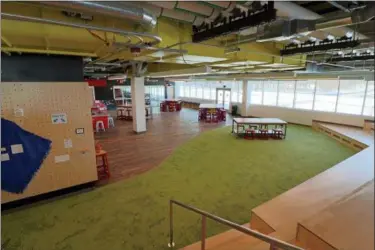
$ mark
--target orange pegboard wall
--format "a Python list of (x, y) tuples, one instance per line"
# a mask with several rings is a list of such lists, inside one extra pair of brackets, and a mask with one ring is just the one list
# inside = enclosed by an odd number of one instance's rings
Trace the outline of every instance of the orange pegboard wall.
[[(52, 141), (52, 146), (49, 154), (43, 164), (26, 189), (23, 194), (14, 194), (2, 191), (2, 203), (6, 203), (12, 201), (45, 193), (97, 180), (97, 175), (95, 155), (94, 140), (91, 117), (92, 93), (86, 82), (56, 82), (34, 83), (11, 83), (5, 82), (0, 85), (2, 95), (1, 104), (1, 116), (16, 123), (24, 129)], [(52, 114), (62, 114), (62, 117), (66, 117), (66, 123), (52, 122)], [(84, 134), (77, 134), (76, 129), (84, 129)]]

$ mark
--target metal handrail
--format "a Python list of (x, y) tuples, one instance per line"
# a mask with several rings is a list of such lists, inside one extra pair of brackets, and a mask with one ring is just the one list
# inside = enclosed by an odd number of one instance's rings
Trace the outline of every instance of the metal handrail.
[(243, 226), (212, 214), (202, 210), (175, 200), (170, 200), (170, 241), (168, 245), (170, 247), (174, 247), (173, 236), (173, 203), (179, 206), (202, 215), (202, 219), (201, 250), (205, 250), (206, 230), (206, 217), (224, 225), (226, 225), (236, 230), (248, 235), (256, 238), (265, 242), (270, 243), (270, 249), (275, 249), (279, 248), (285, 250), (304, 250), (304, 249), (293, 245), (283, 241), (269, 236)]

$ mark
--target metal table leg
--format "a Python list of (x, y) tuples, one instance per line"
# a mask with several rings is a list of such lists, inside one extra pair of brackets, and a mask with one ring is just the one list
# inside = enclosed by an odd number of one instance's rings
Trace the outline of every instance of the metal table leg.
[(285, 124), (284, 138), (285, 140), (286, 136), (287, 128), (287, 124)]

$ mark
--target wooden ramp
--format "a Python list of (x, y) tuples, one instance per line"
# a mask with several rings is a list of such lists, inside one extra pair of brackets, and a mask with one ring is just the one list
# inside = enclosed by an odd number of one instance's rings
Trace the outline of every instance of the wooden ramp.
[[(373, 206), (374, 202), (373, 191), (374, 169), (374, 143), (373, 132), (367, 132), (358, 128), (314, 122), (313, 128), (324, 133), (341, 142), (361, 151), (351, 157), (267, 202), (251, 210), (250, 228), (279, 239), (307, 249), (316, 250), (356, 249), (374, 249), (373, 238)], [(229, 250), (269, 250), (269, 244), (240, 233), (230, 230), (207, 239), (206, 249)], [(340, 234), (345, 235), (350, 235), (348, 230), (354, 229), (358, 231), (354, 236), (355, 242), (360, 241), (367, 247), (359, 248), (350, 248), (355, 245), (348, 236), (340, 238)], [(187, 250), (200, 249), (200, 242), (182, 249)], [(364, 212), (364, 218), (356, 220), (359, 212)], [(362, 224), (367, 220), (372, 222), (364, 226), (356, 224)], [(340, 227), (346, 227), (340, 231), (334, 231)], [(340, 220), (341, 216), (346, 216), (346, 220)], [(346, 221), (349, 225), (343, 226)], [(319, 238), (320, 242), (313, 240)], [(327, 241), (323, 238), (327, 235)], [(336, 215), (327, 216), (331, 213)], [(366, 236), (367, 241), (363, 240)], [(372, 189), (372, 195), (369, 194)]]

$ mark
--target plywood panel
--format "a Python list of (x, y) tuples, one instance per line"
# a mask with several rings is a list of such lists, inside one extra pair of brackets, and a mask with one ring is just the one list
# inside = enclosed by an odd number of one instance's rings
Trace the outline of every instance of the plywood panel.
[[(23, 194), (14, 194), (2, 191), (2, 203), (8, 202), (77, 185), (97, 180), (95, 157), (94, 140), (91, 122), (91, 114), (92, 94), (86, 82), (52, 82), (50, 83), (2, 83), (0, 88), (2, 95), (2, 103), (1, 110), (3, 118), (13, 121), (26, 130), (48, 139), (52, 141), (52, 146), (49, 154), (41, 167)], [(66, 113), (67, 117), (67, 124), (52, 124), (51, 113)], [(70, 160), (65, 162), (55, 163), (55, 156), (69, 155)], [(64, 143), (64, 139), (71, 139), (73, 148), (65, 148)], [(22, 109), (24, 114), (23, 116), (17, 118), (14, 112), (15, 109)], [(84, 128), (85, 133), (82, 136), (75, 133), (75, 128)]]

